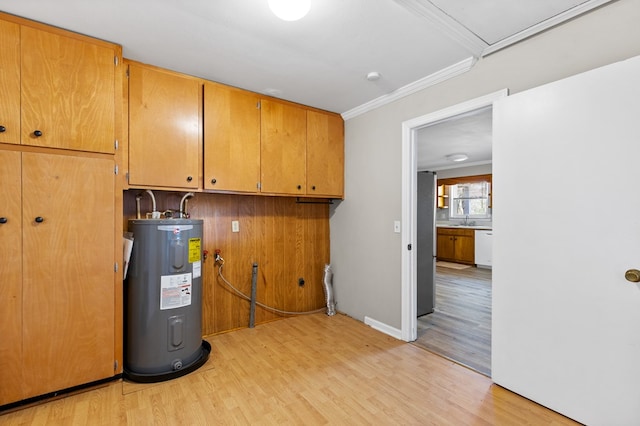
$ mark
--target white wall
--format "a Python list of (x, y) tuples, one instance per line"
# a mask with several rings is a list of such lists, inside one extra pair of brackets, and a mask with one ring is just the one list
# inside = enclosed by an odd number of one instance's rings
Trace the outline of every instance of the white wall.
[(393, 221), (401, 218), (401, 122), (420, 116), (505, 88), (514, 93), (640, 54), (640, 0), (619, 0), (560, 26), (482, 59), (467, 73), (347, 121), (345, 125), (345, 200), (333, 206), (331, 220), (331, 260), (334, 273), (333, 282), (338, 310), (360, 320), (367, 316), (398, 330), (401, 325), (401, 235), (393, 232)]

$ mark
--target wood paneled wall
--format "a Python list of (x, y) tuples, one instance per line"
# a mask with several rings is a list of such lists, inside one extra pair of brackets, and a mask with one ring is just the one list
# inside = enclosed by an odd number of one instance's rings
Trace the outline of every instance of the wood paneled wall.
[[(220, 249), (225, 262), (222, 271), (225, 278), (246, 295), (251, 293), (252, 268), (254, 263), (258, 264), (257, 287), (257, 301), (281, 310), (298, 312), (318, 309), (326, 305), (322, 281), (325, 264), (330, 263), (329, 234), (329, 204), (310, 204), (296, 203), (296, 198), (197, 193), (187, 201), (191, 218), (204, 220), (202, 248), (210, 253), (203, 264), (203, 336), (249, 326), (250, 303), (234, 294), (222, 281), (218, 275), (219, 268), (214, 261), (214, 251)], [(184, 193), (154, 191), (158, 210), (178, 210), (180, 201)], [(124, 194), (124, 229), (127, 229), (127, 220), (136, 217), (135, 197), (141, 190), (126, 190)], [(257, 306), (255, 319), (256, 325), (283, 317)], [(151, 209), (150, 198), (145, 194), (140, 202), (143, 214)], [(232, 232), (232, 220), (239, 220), (239, 232)], [(301, 277), (304, 281), (304, 286), (298, 285)]]

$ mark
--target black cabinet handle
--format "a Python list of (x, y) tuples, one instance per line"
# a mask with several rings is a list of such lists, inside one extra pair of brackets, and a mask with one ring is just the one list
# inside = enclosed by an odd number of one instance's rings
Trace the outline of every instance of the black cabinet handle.
[(43, 132), (42, 134), (42, 131), (38, 130), (36, 130), (33, 132), (34, 136), (38, 137), (42, 136)]
[(8, 219), (5, 217), (0, 217), (0, 224), (4, 224), (7, 223)]
[(214, 178), (211, 179), (211, 184), (216, 184), (217, 182), (218, 181)]
[(1, 125), (0, 126), (0, 133), (4, 132), (6, 131), (6, 127)]
[(299, 191), (301, 189), (301, 185), (298, 185), (297, 188)]
[(312, 190), (316, 191), (314, 190), (316, 190), (316, 186), (314, 186), (316, 185), (312, 186)]
[(187, 179), (188, 182), (191, 182), (193, 180), (192, 176), (188, 176)]
[(44, 220), (44, 218), (39, 216), (35, 218), (35, 222), (40, 223), (42, 223)]

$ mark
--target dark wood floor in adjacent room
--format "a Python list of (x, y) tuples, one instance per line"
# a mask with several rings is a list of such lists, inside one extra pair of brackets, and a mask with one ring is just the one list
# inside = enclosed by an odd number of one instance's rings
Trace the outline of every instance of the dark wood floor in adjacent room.
[(491, 270), (473, 267), (459, 270), (436, 266), (436, 301), (435, 312), (418, 318), (418, 338), (414, 344), (466, 366), (491, 377), (491, 302), (492, 294), (491, 281), (492, 277)]

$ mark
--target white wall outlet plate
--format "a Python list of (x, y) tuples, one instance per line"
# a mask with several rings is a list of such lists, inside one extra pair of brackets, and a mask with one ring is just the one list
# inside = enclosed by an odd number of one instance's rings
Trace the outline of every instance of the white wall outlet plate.
[(396, 233), (400, 233), (401, 231), (401, 222), (399, 221), (394, 221), (394, 232)]
[(239, 221), (235, 220), (233, 221), (232, 222), (232, 232), (239, 232)]

